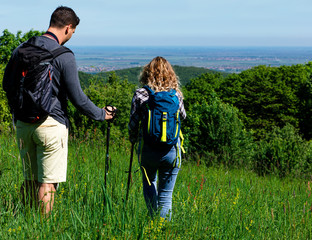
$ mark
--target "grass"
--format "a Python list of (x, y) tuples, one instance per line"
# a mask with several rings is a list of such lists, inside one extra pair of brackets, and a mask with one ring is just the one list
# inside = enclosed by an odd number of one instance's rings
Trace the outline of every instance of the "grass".
[[(281, 179), (274, 177), (260, 177), (253, 173), (245, 170), (230, 170), (219, 167), (208, 168), (201, 164), (191, 163), (184, 163), (178, 177), (174, 193), (172, 222), (166, 222), (160, 218), (153, 219), (149, 218), (143, 197), (142, 190), (141, 175), (139, 171), (134, 173), (128, 203), (125, 202), (127, 177), (126, 171), (129, 166), (130, 147), (125, 143), (111, 142), (110, 153), (111, 161), (108, 175), (107, 190), (104, 186), (105, 158), (106, 152), (105, 141), (77, 140), (70, 140), (69, 152), (68, 175), (67, 182), (60, 185), (56, 196), (54, 209), (52, 215), (47, 219), (41, 218), (38, 210), (22, 206), (19, 197), (19, 187), (23, 180), (21, 162), (19, 158), (16, 143), (13, 136), (0, 135), (0, 239), (312, 239), (312, 216), (311, 181), (296, 179)], [(138, 162), (134, 161), (133, 166), (134, 170), (138, 169)]]

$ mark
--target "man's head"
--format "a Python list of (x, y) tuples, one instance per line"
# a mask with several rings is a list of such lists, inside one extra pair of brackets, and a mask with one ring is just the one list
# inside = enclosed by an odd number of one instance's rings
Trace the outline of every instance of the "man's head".
[(61, 45), (65, 44), (72, 36), (75, 31), (76, 28), (80, 21), (79, 17), (76, 14), (72, 9), (68, 7), (60, 6), (52, 13), (50, 21), (49, 30), (53, 32), (58, 36)]
[(48, 27), (58, 28), (62, 28), (68, 25), (72, 25), (72, 28), (76, 28), (80, 21), (79, 17), (76, 14), (71, 8), (60, 6), (52, 13), (50, 21), (50, 26)]

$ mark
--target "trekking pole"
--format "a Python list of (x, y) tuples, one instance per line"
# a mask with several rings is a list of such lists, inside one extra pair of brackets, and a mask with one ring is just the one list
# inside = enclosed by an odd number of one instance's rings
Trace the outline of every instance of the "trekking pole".
[[(106, 121), (108, 122), (107, 129), (107, 137), (106, 148), (106, 152), (105, 169), (105, 178), (104, 182), (105, 188), (106, 190), (107, 182), (107, 177), (109, 169), (109, 149), (110, 135), (110, 131), (111, 123), (114, 119), (116, 115), (117, 111), (117, 109), (114, 109), (113, 106), (109, 105), (104, 109), (109, 112), (114, 114), (114, 118), (110, 120)], [(108, 106), (112, 108), (112, 110), (110, 110), (107, 108)]]
[(108, 121), (107, 132), (107, 136), (106, 149), (106, 153), (105, 168), (105, 180), (104, 182), (105, 188), (106, 190), (107, 182), (107, 178), (109, 167), (109, 148), (110, 132), (110, 127), (111, 121)]
[(131, 145), (131, 150), (130, 163), (128, 175), (127, 189), (126, 198), (126, 203), (128, 199), (130, 185), (131, 175), (132, 164), (133, 158), (134, 148), (134, 144)]

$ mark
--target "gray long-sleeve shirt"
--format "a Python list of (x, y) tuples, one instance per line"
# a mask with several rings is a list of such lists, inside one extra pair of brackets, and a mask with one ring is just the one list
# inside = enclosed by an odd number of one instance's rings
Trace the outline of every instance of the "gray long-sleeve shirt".
[[(67, 110), (68, 100), (69, 99), (77, 109), (87, 116), (95, 120), (101, 121), (105, 121), (105, 110), (98, 107), (85, 95), (81, 88), (78, 75), (77, 67), (74, 55), (70, 51), (55, 58), (53, 63), (54, 67), (53, 84), (53, 95), (57, 98), (55, 106), (50, 114), (54, 119), (67, 126), (69, 125), (67, 114)], [(49, 50), (55, 50), (60, 45), (53, 39), (43, 36), (39, 36), (37, 39), (36, 44), (40, 46)], [(11, 83), (4, 76), (3, 87), (5, 88), (9, 88)], [(13, 71), (14, 71), (14, 67), (10, 66), (11, 60), (7, 66), (6, 72)], [(13, 57), (15, 56), (16, 50), (13, 53)]]

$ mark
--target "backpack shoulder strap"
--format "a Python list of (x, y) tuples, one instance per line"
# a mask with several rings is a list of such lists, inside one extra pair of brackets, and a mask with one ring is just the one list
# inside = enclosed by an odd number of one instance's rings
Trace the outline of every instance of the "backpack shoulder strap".
[(71, 50), (66, 47), (62, 46), (59, 47), (51, 51), (52, 55), (53, 55), (53, 59), (64, 53), (69, 52), (73, 53)]
[(37, 36), (32, 36), (34, 37), (29, 38), (25, 43), (33, 45), (36, 45), (37, 41)]
[(155, 93), (154, 90), (152, 90), (149, 86), (146, 85), (142, 87), (145, 88), (148, 92), (148, 93), (153, 95)]
[(174, 89), (170, 89), (169, 93), (173, 95), (176, 95), (176, 90)]

